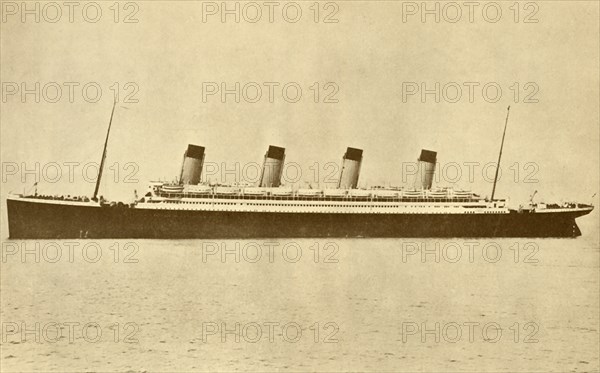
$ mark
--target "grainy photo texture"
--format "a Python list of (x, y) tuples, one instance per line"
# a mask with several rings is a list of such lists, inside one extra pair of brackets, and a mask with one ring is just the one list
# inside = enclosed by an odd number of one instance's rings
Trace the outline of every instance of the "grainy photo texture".
[(310, 0), (281, 1), (121, 0), (72, 1), (0, 0), (0, 241), (0, 371), (11, 372), (598, 372), (600, 343), (600, 223), (597, 210), (600, 181), (600, 7), (599, 1), (529, 0), (466, 1)]

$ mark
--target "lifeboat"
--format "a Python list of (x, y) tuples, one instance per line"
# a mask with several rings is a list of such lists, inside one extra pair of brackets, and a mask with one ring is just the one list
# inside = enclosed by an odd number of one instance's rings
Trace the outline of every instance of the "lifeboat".
[(240, 190), (234, 187), (218, 186), (214, 189), (215, 194), (224, 195), (234, 195), (238, 193), (239, 191)]
[(430, 191), (428, 192), (428, 196), (432, 198), (446, 198), (447, 196), (447, 192), (444, 190), (437, 190), (435, 191)]
[(454, 195), (455, 198), (471, 198), (473, 195), (474, 194), (470, 191), (454, 191), (453, 195)]
[(298, 195), (301, 196), (318, 196), (322, 195), (322, 190), (318, 189), (299, 189), (298, 191)]
[(165, 193), (182, 193), (184, 189), (184, 187), (183, 185), (173, 184), (166, 184), (161, 186), (161, 191)]
[(403, 196), (409, 198), (418, 198), (423, 196), (423, 192), (422, 191), (412, 190), (408, 190), (403, 192)]
[(276, 196), (291, 196), (292, 194), (292, 189), (288, 188), (270, 188), (270, 191), (271, 195)]
[(268, 194), (267, 190), (265, 188), (251, 187), (249, 188), (245, 188), (243, 189), (243, 193), (244, 195), (253, 196), (264, 196)]
[(347, 192), (347, 190), (343, 189), (325, 189), (323, 192), (324, 196), (337, 197), (342, 197), (346, 196)]
[(370, 190), (360, 189), (352, 189), (350, 190), (349, 190), (348, 194), (353, 197), (369, 197), (371, 196), (371, 192)]
[(399, 193), (397, 192), (399, 191), (384, 189), (378, 189), (380, 190), (375, 190), (373, 191), (373, 195), (380, 198), (397, 198)]
[(203, 194), (209, 194), (212, 192), (212, 188), (210, 186), (206, 185), (187, 185), (183, 188), (186, 193)]

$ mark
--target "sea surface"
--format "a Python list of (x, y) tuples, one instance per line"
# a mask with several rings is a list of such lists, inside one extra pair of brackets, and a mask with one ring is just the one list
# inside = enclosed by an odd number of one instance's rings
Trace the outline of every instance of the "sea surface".
[(301, 371), (432, 372), (587, 372), (599, 370), (599, 248), (597, 226), (592, 226), (578, 239), (452, 239), (444, 240), (418, 239), (154, 240), (3, 241), (1, 271), (1, 318), (2, 324), (1, 371), (197, 372), (230, 371), (281, 372)]

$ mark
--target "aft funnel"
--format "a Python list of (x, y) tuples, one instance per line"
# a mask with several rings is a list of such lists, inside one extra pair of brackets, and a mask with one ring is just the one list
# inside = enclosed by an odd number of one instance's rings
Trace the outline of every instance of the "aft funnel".
[(282, 174), (285, 156), (285, 148), (270, 145), (266, 154), (265, 154), (259, 187), (279, 187), (281, 182), (281, 174)]
[(418, 160), (417, 165), (417, 173), (415, 177), (414, 188), (418, 190), (420, 189), (425, 190), (431, 189), (436, 165), (436, 159), (437, 153), (433, 151), (422, 149), (421, 154)]
[(354, 148), (348, 147), (346, 152), (343, 157), (342, 162), (342, 168), (338, 184), (338, 188), (347, 189), (354, 189), (357, 187), (362, 159), (362, 154), (363, 150)]
[(183, 157), (183, 161), (180, 176), (180, 184), (185, 184), (196, 185), (200, 182), (204, 159), (205, 153), (205, 147), (189, 144), (187, 149)]

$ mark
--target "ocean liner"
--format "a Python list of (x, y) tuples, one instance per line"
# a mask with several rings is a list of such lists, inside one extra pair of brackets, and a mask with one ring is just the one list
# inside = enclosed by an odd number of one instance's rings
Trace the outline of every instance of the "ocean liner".
[[(98, 197), (99, 188), (114, 111), (113, 107), (94, 193), (91, 198), (71, 198), (30, 194), (8, 195), (7, 202), (9, 236), (14, 239), (95, 238), (254, 238), (339, 237), (574, 237), (582, 235), (574, 219), (592, 212), (594, 206), (578, 203), (549, 204), (532, 202), (515, 210), (508, 207), (505, 199), (494, 199), (498, 173), (495, 178), (491, 198), (483, 198), (473, 192), (443, 188), (432, 188), (437, 152), (421, 150), (414, 186), (407, 188), (357, 188), (363, 155), (363, 150), (349, 147), (343, 156), (341, 172), (336, 189), (293, 188), (280, 184), (285, 158), (285, 148), (270, 145), (266, 153), (259, 182), (253, 186), (212, 184), (201, 181), (205, 151), (204, 147), (190, 144), (185, 152), (177, 183), (151, 182), (145, 195), (130, 204), (110, 202)], [(507, 114), (498, 161), (499, 166), (508, 120)]]

